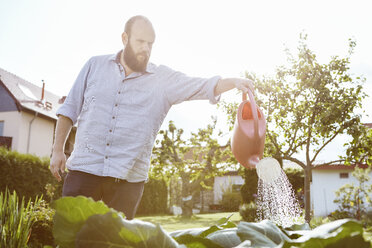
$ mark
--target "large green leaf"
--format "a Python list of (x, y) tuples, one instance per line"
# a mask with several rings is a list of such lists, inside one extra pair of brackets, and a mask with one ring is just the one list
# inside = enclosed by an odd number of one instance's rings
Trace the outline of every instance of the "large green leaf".
[(240, 238), (237, 234), (237, 228), (227, 228), (229, 229), (225, 229), (214, 232), (207, 236), (208, 239), (221, 246), (221, 247), (228, 248), (234, 247), (238, 245), (242, 242)]
[(354, 220), (348, 219), (342, 219), (322, 225), (314, 229), (309, 231), (302, 236), (297, 239), (293, 240), (286, 240), (283, 245), (283, 248), (297, 247), (308, 248), (317, 247), (321, 248), (325, 247), (330, 248), (356, 247), (361, 248), (369, 248), (370, 244), (363, 239), (363, 230), (362, 225)]
[(233, 247), (232, 244), (236, 245), (241, 243), (239, 238), (236, 234), (236, 225), (232, 222), (228, 221), (231, 216), (218, 220), (216, 225), (214, 225), (208, 228), (198, 228), (182, 230), (176, 231), (169, 234), (180, 244), (184, 244), (188, 247), (197, 248), (202, 247), (200, 248), (209, 247), (215, 248), (222, 247)]
[(311, 230), (311, 229), (308, 223), (304, 223), (302, 224), (293, 224), (292, 226), (284, 228), (284, 230), (289, 231), (298, 231), (303, 230), (301, 231), (306, 230)]
[(241, 239), (242, 241), (249, 240), (251, 243), (251, 247), (276, 247), (281, 244), (284, 240), (291, 241), (275, 224), (268, 220), (263, 220), (262, 222), (256, 223), (244, 222), (240, 222), (238, 226), (237, 234)]
[(151, 223), (138, 220), (130, 220), (132, 221), (125, 220), (115, 212), (110, 212), (104, 215), (94, 215), (89, 218), (76, 236), (76, 248), (105, 248), (114, 247), (121, 248), (134, 247), (147, 248), (158, 247), (171, 248), (179, 246), (169, 235), (165, 233), (159, 225), (155, 225)]
[(71, 248), (75, 247), (75, 239), (76, 235), (89, 217), (93, 215), (100, 214), (105, 214), (111, 210), (102, 202), (96, 202), (90, 198), (88, 198), (81, 196), (77, 197), (63, 197), (57, 200), (52, 203), (52, 207), (56, 210), (54, 217), (53, 231), (53, 235), (57, 244), (59, 244), (60, 248)]
[(295, 224), (289, 227), (284, 228), (282, 227), (278, 227), (291, 239), (296, 239), (308, 233), (309, 229), (310, 231), (311, 229), (308, 223), (303, 223), (305, 224)]
[(190, 234), (184, 234), (174, 239), (178, 242), (178, 243), (184, 245), (188, 248), (221, 248), (223, 247), (219, 245), (212, 241), (207, 238), (205, 238), (198, 236), (194, 236)]
[(169, 233), (172, 237), (176, 239), (184, 235), (199, 236), (204, 232), (208, 232), (207, 231), (212, 228), (210, 227), (205, 227), (201, 228), (193, 228), (180, 230), (174, 231), (170, 233)]

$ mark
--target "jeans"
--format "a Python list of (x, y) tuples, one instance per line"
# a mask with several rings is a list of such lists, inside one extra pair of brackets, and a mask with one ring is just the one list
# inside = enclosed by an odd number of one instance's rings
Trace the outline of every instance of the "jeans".
[(80, 195), (93, 198), (96, 201), (102, 200), (106, 205), (118, 211), (123, 212), (128, 220), (133, 219), (142, 196), (144, 187), (144, 182), (132, 183), (128, 182), (128, 181), (111, 177), (106, 177), (98, 176), (79, 171), (70, 171), (66, 175), (63, 187), (62, 196), (76, 196)]

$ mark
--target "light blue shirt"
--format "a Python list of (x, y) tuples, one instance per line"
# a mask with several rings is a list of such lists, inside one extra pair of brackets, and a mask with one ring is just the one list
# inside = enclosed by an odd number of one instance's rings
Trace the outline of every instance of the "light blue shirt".
[(63, 105), (58, 109), (57, 114), (70, 118), (74, 124), (77, 123), (77, 130), (74, 149), (66, 164), (68, 169), (81, 171), (100, 176), (106, 176), (123, 179), (133, 183), (147, 180), (151, 154), (154, 142), (163, 121), (171, 106), (187, 100), (208, 99), (213, 104), (217, 103), (220, 97), (214, 97), (214, 89), (220, 77), (216, 76), (210, 79), (191, 77), (162, 65), (157, 66), (149, 62), (145, 73), (133, 73), (126, 77), (124, 70), (118, 60), (118, 54), (113, 54), (93, 57), (84, 65), (66, 99)]

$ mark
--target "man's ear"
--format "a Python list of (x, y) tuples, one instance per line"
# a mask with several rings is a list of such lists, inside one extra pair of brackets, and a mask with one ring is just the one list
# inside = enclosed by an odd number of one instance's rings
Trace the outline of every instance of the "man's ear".
[(129, 38), (128, 34), (125, 32), (123, 32), (122, 35), (122, 41), (124, 46), (126, 46), (128, 44)]

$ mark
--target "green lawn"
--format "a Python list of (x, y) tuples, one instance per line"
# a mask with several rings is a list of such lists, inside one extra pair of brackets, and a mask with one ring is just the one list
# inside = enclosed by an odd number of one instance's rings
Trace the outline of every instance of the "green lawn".
[(222, 213), (218, 213), (200, 214), (195, 215), (190, 219), (184, 219), (179, 216), (168, 215), (164, 216), (165, 215), (159, 216), (153, 216), (135, 217), (137, 219), (153, 223), (159, 223), (165, 230), (169, 232), (177, 230), (193, 228), (208, 227), (216, 224), (219, 219), (230, 216), (232, 214), (230, 221), (237, 223), (241, 221), (241, 217), (239, 212), (226, 212)]
[(370, 226), (366, 228), (363, 237), (364, 235), (365, 240), (370, 241), (371, 245), (372, 248), (372, 227)]

